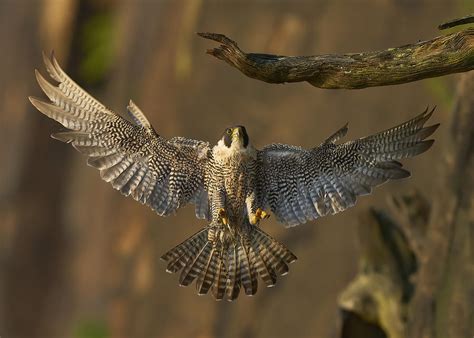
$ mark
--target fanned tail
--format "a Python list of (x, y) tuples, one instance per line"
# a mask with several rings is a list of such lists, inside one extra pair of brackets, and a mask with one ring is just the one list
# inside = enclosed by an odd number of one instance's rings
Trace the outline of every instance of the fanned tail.
[(296, 260), (296, 256), (283, 245), (257, 227), (253, 227), (244, 235), (236, 235), (223, 244), (217, 235), (215, 236), (215, 227), (208, 226), (195, 234), (160, 257), (167, 262), (167, 272), (176, 273), (180, 271), (179, 284), (184, 287), (196, 280), (197, 293), (201, 295), (208, 294), (210, 289), (215, 300), (221, 300), (225, 298), (230, 301), (235, 300), (239, 295), (241, 287), (246, 294), (250, 296), (256, 294), (258, 287), (258, 276), (260, 276), (266, 286), (271, 287), (275, 285), (278, 275), (285, 275), (288, 271), (288, 265)]

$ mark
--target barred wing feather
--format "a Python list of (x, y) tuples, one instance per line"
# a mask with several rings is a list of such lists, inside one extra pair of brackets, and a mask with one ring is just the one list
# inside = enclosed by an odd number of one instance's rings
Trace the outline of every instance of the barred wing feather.
[(49, 58), (45, 56), (44, 60), (48, 73), (59, 85), (54, 85), (49, 82), (36, 70), (37, 82), (52, 102), (48, 103), (36, 98), (30, 97), (30, 101), (40, 112), (62, 124), (68, 131), (54, 133), (52, 137), (70, 144), (79, 151), (88, 156), (88, 164), (100, 170), (101, 177), (126, 196), (130, 195), (136, 200), (149, 206), (160, 215), (169, 215), (188, 202), (196, 203), (196, 214), (207, 218), (207, 211), (200, 201), (208, 196), (204, 194), (204, 171), (209, 145), (205, 142), (176, 138), (169, 141), (157, 134), (141, 110), (131, 100), (127, 110), (132, 122), (126, 120), (107, 108), (81, 88), (62, 70), (53, 55)]
[(276, 144), (265, 147), (258, 153), (260, 165), (258, 180), (262, 203), (274, 213), (279, 221), (288, 226), (302, 224), (320, 217), (340, 212), (355, 205), (357, 196), (369, 194), (373, 188), (389, 180), (405, 178), (410, 175), (398, 160), (423, 153), (430, 148), (434, 140), (424, 140), (435, 131), (439, 124), (426, 127), (424, 125), (434, 111), (426, 109), (422, 114), (400, 125), (371, 136), (340, 144), (335, 143), (347, 133), (347, 125), (342, 128), (317, 147), (307, 150), (299, 147)]

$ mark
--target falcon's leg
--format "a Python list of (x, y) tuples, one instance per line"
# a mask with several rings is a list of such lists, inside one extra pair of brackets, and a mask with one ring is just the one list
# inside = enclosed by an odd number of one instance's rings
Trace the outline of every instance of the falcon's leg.
[(252, 215), (249, 216), (249, 220), (252, 225), (258, 224), (262, 219), (265, 219), (270, 217), (270, 215), (266, 212), (260, 208), (257, 208), (256, 212)]
[(214, 222), (212, 223), (218, 224), (229, 225), (229, 216), (226, 210), (225, 209), (225, 194), (223, 190), (219, 189), (220, 190), (216, 192), (212, 198), (211, 206), (212, 218)]
[(270, 215), (262, 209), (259, 207), (257, 207), (257, 205), (254, 192), (252, 194), (248, 196), (246, 200), (247, 208), (248, 215), (250, 224), (254, 225), (258, 224), (261, 220), (270, 217)]
[(227, 225), (229, 224), (229, 219), (227, 213), (224, 208), (219, 208), (218, 213), (219, 219), (222, 224)]

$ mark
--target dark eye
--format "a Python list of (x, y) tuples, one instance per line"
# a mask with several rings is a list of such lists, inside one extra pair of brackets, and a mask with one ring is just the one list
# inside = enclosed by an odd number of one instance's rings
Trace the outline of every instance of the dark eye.
[(226, 132), (226, 133), (230, 135), (231, 133), (232, 135), (232, 130), (231, 129), (227, 129)]

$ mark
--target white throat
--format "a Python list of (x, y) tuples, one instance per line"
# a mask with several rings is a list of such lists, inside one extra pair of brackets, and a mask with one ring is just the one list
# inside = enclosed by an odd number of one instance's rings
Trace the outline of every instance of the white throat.
[(222, 139), (213, 147), (213, 154), (214, 158), (218, 161), (227, 161), (232, 158), (240, 156), (243, 157), (256, 157), (256, 152), (254, 148), (249, 144), (246, 148), (239, 146), (237, 142), (232, 142), (231, 147), (227, 147)]

